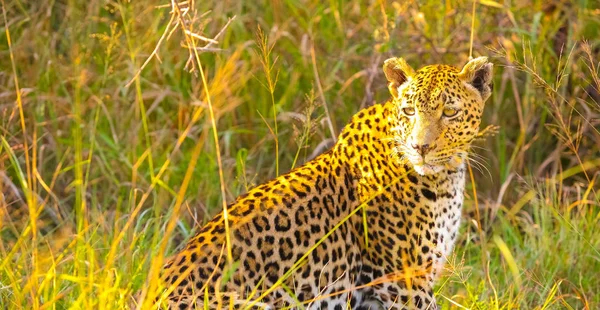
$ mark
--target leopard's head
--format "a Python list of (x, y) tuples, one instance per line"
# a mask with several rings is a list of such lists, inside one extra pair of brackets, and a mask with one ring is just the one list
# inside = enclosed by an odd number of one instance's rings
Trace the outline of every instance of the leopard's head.
[(413, 70), (403, 58), (392, 58), (385, 61), (383, 68), (396, 110), (394, 120), (393, 136), (396, 150), (403, 160), (411, 164), (416, 172), (422, 175), (435, 174), (447, 168), (452, 169), (460, 166), (467, 157), (471, 142), (477, 137), (485, 101), (490, 97), (492, 89), (492, 76), (493, 64), (488, 61), (487, 57), (479, 57), (470, 61), (461, 69), (445, 65), (433, 65), (424, 67), (417, 71)]

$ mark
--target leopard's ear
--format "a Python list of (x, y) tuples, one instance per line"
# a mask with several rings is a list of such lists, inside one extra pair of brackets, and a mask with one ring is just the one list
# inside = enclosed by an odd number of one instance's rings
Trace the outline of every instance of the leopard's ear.
[(383, 67), (384, 73), (388, 81), (388, 88), (394, 99), (398, 98), (399, 95), (398, 88), (409, 80), (414, 76), (415, 72), (411, 66), (402, 58), (390, 58), (385, 61)]
[(489, 62), (487, 57), (479, 57), (469, 61), (463, 68), (459, 75), (463, 80), (477, 90), (481, 96), (482, 101), (486, 101), (491, 94), (492, 86), (493, 64)]

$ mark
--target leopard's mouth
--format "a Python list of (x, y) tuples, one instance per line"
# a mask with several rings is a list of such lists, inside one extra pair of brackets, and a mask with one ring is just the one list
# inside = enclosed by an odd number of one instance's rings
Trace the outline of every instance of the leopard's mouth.
[(415, 171), (416, 172), (422, 176), (436, 174), (440, 172), (444, 169), (444, 165), (437, 165), (429, 164), (422, 162), (424, 163), (417, 164), (413, 164), (413, 167)]
[(413, 168), (415, 172), (422, 176), (434, 174), (439, 172), (443, 169), (443, 165), (441, 165), (435, 161), (432, 161), (431, 158), (426, 158), (429, 156), (424, 157), (420, 155), (410, 152), (406, 152), (405, 157)]
[(415, 160), (411, 161), (413, 168), (418, 174), (423, 175), (430, 175), (439, 173), (445, 169), (452, 169), (458, 167), (463, 161), (461, 155), (455, 155), (453, 156), (449, 156), (442, 158), (436, 158), (432, 159), (428, 158), (424, 158), (420, 156), (416, 156)]

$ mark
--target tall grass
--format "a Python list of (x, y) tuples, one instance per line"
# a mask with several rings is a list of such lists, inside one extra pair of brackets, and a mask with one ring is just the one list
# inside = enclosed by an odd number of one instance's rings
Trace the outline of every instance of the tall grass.
[(328, 147), (355, 111), (389, 97), (380, 66), (387, 57), (402, 56), (416, 67), (432, 63), (463, 64), (469, 56), (489, 55), (495, 63), (495, 90), (485, 109), (484, 124), (498, 125), (496, 133), (485, 137), (473, 147), (479, 164), (472, 167), (460, 240), (435, 293), (442, 309), (595, 309), (600, 307), (600, 219), (599, 205), (600, 142), (599, 7), (595, 2), (531, 1), (521, 2), (407, 1), (208, 1), (203, 2), (77, 1), (35, 1), (3, 0), (0, 70), (0, 186), (0, 309), (95, 308), (109, 309), (148, 306), (158, 294), (156, 277), (165, 257), (175, 252), (203, 223), (243, 191), (301, 164)]

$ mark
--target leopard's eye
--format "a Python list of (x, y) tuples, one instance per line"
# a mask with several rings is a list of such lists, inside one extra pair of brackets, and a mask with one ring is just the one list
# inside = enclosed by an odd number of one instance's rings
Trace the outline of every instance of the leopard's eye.
[(458, 110), (454, 108), (445, 108), (443, 111), (443, 115), (446, 117), (451, 117), (455, 116), (458, 112)]
[(403, 113), (409, 116), (411, 116), (415, 114), (415, 109), (412, 107), (406, 107), (402, 109)]

